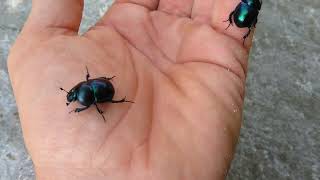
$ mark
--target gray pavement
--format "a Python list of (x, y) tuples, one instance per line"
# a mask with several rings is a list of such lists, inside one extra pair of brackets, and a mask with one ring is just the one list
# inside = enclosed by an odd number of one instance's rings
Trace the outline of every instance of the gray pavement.
[[(287, 0), (269, 1), (265, 0), (262, 9), (255, 38), (255, 43), (251, 53), (245, 105), (244, 121), (238, 148), (233, 164), (228, 177), (229, 180), (320, 180), (320, 55), (320, 0)], [(24, 145), (16, 107), (9, 81), (6, 65), (6, 61), (9, 49), (20, 30), (31, 8), (31, 0), (0, 0), (0, 180), (34, 180), (34, 173), (31, 160), (26, 153)], [(85, 31), (104, 11), (112, 3), (108, 0), (101, 0), (97, 1), (86, 1), (86, 8), (81, 30)]]

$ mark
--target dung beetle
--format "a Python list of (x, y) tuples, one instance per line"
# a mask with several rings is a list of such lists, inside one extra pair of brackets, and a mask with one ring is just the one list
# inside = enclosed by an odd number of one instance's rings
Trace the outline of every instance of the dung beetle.
[(60, 88), (60, 90), (67, 92), (67, 106), (72, 102), (78, 101), (80, 104), (84, 106), (85, 107), (77, 108), (69, 113), (73, 112), (78, 113), (87, 109), (92, 105), (95, 105), (96, 108), (99, 113), (103, 117), (104, 121), (106, 121), (102, 111), (98, 106), (97, 104), (100, 103), (110, 102), (111, 103), (124, 103), (126, 102), (133, 103), (132, 101), (128, 101), (124, 98), (120, 100), (113, 100), (114, 94), (115, 94), (115, 90), (113, 85), (110, 80), (111, 80), (116, 76), (114, 76), (110, 78), (105, 77), (101, 77), (93, 79), (90, 79), (90, 75), (87, 67), (86, 66), (87, 73), (86, 77), (86, 81), (80, 82), (69, 91), (64, 90), (66, 89)]
[(227, 29), (231, 26), (229, 25), (233, 25), (233, 20), (237, 27), (242, 28), (249, 28), (249, 31), (245, 35), (243, 38), (243, 44), (245, 43), (245, 39), (248, 37), (251, 32), (252, 29), (256, 26), (258, 18), (258, 15), (262, 5), (262, 0), (241, 0), (241, 2), (236, 6), (235, 10), (230, 13), (228, 20), (224, 21), (225, 22), (229, 22)]

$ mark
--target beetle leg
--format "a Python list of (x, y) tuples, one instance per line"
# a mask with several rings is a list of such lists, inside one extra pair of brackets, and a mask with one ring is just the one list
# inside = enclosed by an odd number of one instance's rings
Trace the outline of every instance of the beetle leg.
[(90, 77), (89, 71), (87, 65), (86, 67), (87, 74), (86, 77), (87, 82), (88, 81)]
[(230, 26), (231, 24), (233, 27), (233, 22), (232, 18), (235, 12), (236, 11), (232, 11), (229, 16), (228, 20), (222, 21), (225, 22), (229, 22), (229, 24), (227, 28), (224, 30), (227, 30)]
[(85, 110), (89, 108), (89, 106), (81, 108), (76, 108), (76, 109), (69, 112), (69, 113), (73, 113), (72, 112), (78, 113)]
[(114, 76), (110, 78), (104, 77), (98, 77), (106, 80), (111, 80), (117, 76)]
[(100, 109), (96, 103), (93, 104), (95, 105), (98, 112), (103, 118), (104, 120), (104, 122), (106, 122), (105, 118), (103, 114), (104, 112)]
[(258, 18), (256, 18), (253, 22), (253, 27), (256, 28), (256, 23), (257, 25)]
[(117, 76), (112, 76), (111, 78), (107, 78), (107, 80), (111, 80)]
[(245, 44), (245, 40), (250, 34), (252, 29), (253, 31), (253, 28), (256, 28), (256, 23), (257, 25), (258, 18), (257, 17), (253, 20), (253, 24), (252, 22), (251, 27), (249, 27), (249, 31), (247, 33), (243, 38), (243, 46)]
[(124, 102), (135, 103), (132, 101), (127, 101), (126, 98), (123, 98), (123, 99), (116, 101), (118, 100), (112, 100), (111, 103), (126, 103)]
[(243, 46), (245, 43), (245, 39), (250, 35), (252, 28), (253, 27), (250, 27), (248, 32), (247, 33), (243, 38)]

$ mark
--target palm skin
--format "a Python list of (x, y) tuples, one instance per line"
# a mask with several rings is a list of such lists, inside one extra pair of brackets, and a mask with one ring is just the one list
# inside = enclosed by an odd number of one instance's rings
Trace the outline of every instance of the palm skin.
[[(141, 5), (126, 3), (120, 3), (113, 6), (102, 20), (80, 37), (70, 29), (58, 27), (48, 28), (45, 33), (29, 28), (27, 23), (11, 52), (8, 63), (10, 75), (19, 110), (25, 142), (34, 164), (38, 179), (115, 179), (204, 179), (224, 179), (232, 158), (240, 128), (248, 48), (244, 48), (240, 36), (228, 34), (204, 20), (197, 20), (160, 11), (151, 11)], [(112, 81), (116, 89), (115, 99), (120, 99), (124, 97), (135, 102), (134, 104), (99, 104), (107, 120), (106, 124), (93, 107), (76, 115), (67, 113), (80, 105), (75, 103), (66, 108), (65, 104), (66, 98), (64, 93), (59, 91), (59, 87), (70, 89), (79, 82), (85, 80), (85, 66), (89, 67), (91, 78), (106, 76), (117, 76)]]

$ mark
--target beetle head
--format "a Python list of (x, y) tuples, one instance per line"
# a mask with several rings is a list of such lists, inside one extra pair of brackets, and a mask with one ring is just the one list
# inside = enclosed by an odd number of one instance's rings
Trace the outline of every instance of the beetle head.
[(67, 97), (67, 101), (70, 103), (74, 101), (76, 101), (77, 97), (77, 93), (73, 90), (72, 89), (69, 93), (68, 91)]
[(71, 91), (66, 91), (65, 89), (61, 88), (60, 89), (60, 90), (65, 91), (67, 94), (67, 100), (68, 102), (66, 104), (67, 106), (72, 102), (77, 100), (77, 94), (75, 90), (76, 89), (69, 90)]

